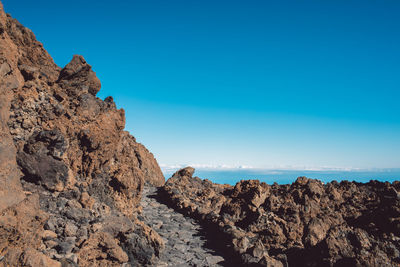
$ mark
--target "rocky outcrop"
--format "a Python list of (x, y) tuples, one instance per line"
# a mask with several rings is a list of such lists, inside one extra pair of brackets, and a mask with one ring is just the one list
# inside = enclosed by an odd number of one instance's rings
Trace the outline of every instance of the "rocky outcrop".
[(300, 177), (292, 185), (267, 185), (256, 180), (242, 181), (233, 186), (215, 184), (193, 176), (194, 169), (189, 167), (176, 172), (166, 183), (163, 189), (165, 199), (178, 210), (201, 221), (223, 236), (222, 244), (233, 256), (238, 256), (244, 265), (267, 266), (399, 266), (400, 259), (400, 182), (386, 183), (374, 181), (365, 184), (347, 181), (324, 184), (317, 180)]
[(63, 68), (58, 67), (31, 31), (5, 13), (0, 2), (0, 200), (0, 254), (8, 266), (55, 266), (68, 263), (81, 266), (98, 265), (117, 266), (127, 262), (134, 266), (149, 264), (156, 258), (164, 245), (157, 233), (137, 219), (142, 189), (145, 183), (158, 186), (164, 184), (164, 178), (154, 156), (124, 129), (125, 123), (124, 109), (117, 109), (112, 97), (101, 100), (95, 96), (102, 86), (93, 69), (83, 57), (77, 55)]
[(7, 21), (7, 17), (3, 10), (1, 3), (0, 4), (0, 38), (2, 38), (0, 42), (0, 125), (0, 174), (2, 178), (0, 181), (0, 212), (9, 207), (23, 200), (24, 196), (19, 180), (20, 172), (17, 167), (15, 156), (16, 154), (16, 150), (11, 136), (9, 132), (7, 122), (9, 117), (11, 100), (13, 96), (12, 90), (19, 86), (23, 79), (22, 76), (17, 73), (13, 73), (12, 69), (16, 67), (17, 63), (17, 53), (15, 44), (8, 38), (3, 37), (5, 34)]

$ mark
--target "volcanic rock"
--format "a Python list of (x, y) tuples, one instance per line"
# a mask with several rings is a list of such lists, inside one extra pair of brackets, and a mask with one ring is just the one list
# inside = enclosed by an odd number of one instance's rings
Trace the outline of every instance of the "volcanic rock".
[(270, 266), (398, 266), (400, 262), (400, 200), (399, 196), (400, 184), (397, 180), (393, 183), (372, 181), (366, 184), (346, 181), (324, 184), (317, 180), (300, 177), (292, 185), (268, 185), (257, 180), (241, 181), (234, 186), (214, 184), (207, 180), (203, 180), (197, 177), (192, 177), (194, 169), (189, 167), (178, 171), (168, 180), (163, 188), (164, 198), (176, 209), (189, 216), (197, 219), (210, 226), (223, 236), (219, 241), (222, 248), (232, 253), (232, 257), (240, 257), (243, 265)]
[(125, 130), (125, 111), (117, 108), (111, 96), (103, 100), (95, 96), (102, 86), (93, 69), (82, 56), (75, 55), (64, 68), (58, 67), (32, 32), (10, 16), (5, 13), (0, 2), (0, 256), (7, 266), (83, 266), (96, 265), (119, 266), (124, 263), (135, 266), (153, 263), (163, 246), (163, 241), (154, 231), (137, 219), (142, 189), (145, 183), (159, 186), (164, 183), (164, 177), (153, 155)]

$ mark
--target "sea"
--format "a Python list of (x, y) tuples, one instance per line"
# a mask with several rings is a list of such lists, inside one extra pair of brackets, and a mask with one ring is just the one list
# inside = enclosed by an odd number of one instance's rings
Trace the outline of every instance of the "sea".
[[(400, 168), (396, 169), (384, 169), (362, 170), (281, 170), (245, 169), (231, 169), (227, 170), (213, 169), (196, 169), (194, 176), (209, 180), (215, 183), (234, 185), (241, 180), (246, 180), (255, 179), (268, 184), (278, 183), (279, 184), (291, 184), (298, 178), (296, 177), (304, 176), (308, 178), (318, 179), (325, 183), (335, 180), (339, 182), (343, 180), (361, 182), (365, 183), (371, 180), (376, 180), (386, 182), (400, 181)], [(169, 169), (163, 171), (166, 179), (170, 178), (176, 170)]]

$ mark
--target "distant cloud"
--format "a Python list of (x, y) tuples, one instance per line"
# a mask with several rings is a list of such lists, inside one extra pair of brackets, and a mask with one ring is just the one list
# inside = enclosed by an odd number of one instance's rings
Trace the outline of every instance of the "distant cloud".
[[(194, 163), (190, 164), (178, 164), (172, 165), (164, 164), (160, 164), (161, 170), (162, 168), (163, 173), (172, 173), (182, 168), (189, 166), (199, 170), (227, 170), (225, 171), (233, 170), (231, 171), (238, 170), (245, 170), (264, 171), (268, 171), (268, 173), (280, 171), (297, 171), (295, 170), (304, 171), (365, 171), (366, 169), (347, 167), (318, 166), (289, 165), (279, 165), (263, 167), (257, 167), (245, 165), (239, 165), (235, 166), (233, 165), (229, 165), (221, 164), (223, 165), (203, 164), (199, 164)], [(378, 170), (377, 168), (373, 170)]]
[(245, 165), (234, 166), (230, 165), (223, 165), (203, 164), (176, 164), (174, 165), (160, 164), (161, 170), (165, 173), (173, 172), (182, 168), (190, 166), (196, 169), (207, 170), (229, 170), (248, 169), (254, 169), (254, 167)]

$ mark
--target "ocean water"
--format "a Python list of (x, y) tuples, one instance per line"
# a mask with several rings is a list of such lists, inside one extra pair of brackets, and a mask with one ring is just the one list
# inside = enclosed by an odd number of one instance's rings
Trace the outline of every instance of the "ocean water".
[[(250, 169), (224, 170), (196, 169), (194, 176), (197, 176), (203, 179), (208, 179), (214, 183), (234, 185), (241, 180), (257, 179), (268, 184), (272, 184), (275, 182), (279, 184), (289, 184), (294, 182), (298, 177), (303, 176), (310, 178), (321, 180), (323, 182), (330, 182), (334, 180), (339, 181), (346, 180), (360, 182), (367, 182), (371, 180), (375, 180), (392, 182), (400, 179), (400, 169), (387, 169), (365, 170), (337, 171), (339, 170), (320, 170), (316, 171), (310, 170), (268, 170)], [(172, 176), (175, 170), (164, 171), (165, 178), (167, 179)]]

